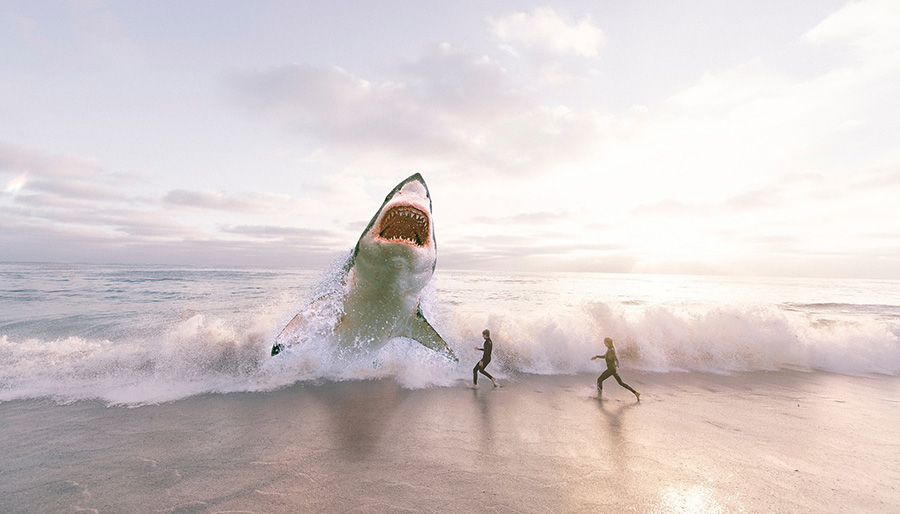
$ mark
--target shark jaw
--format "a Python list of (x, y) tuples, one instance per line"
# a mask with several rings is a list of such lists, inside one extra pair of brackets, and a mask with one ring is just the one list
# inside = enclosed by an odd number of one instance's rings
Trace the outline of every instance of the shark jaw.
[(419, 174), (415, 174), (397, 185), (387, 196), (381, 207), (372, 219), (358, 241), (348, 268), (356, 267), (363, 272), (362, 280), (388, 279), (389, 283), (383, 286), (390, 288), (399, 287), (402, 293), (418, 292), (430, 280), (436, 265), (436, 248), (431, 211), (431, 198), (425, 182)]
[(393, 205), (382, 217), (379, 224), (378, 238), (385, 242), (397, 242), (422, 247), (426, 246), (430, 241), (431, 232), (429, 215), (413, 205), (405, 204)]

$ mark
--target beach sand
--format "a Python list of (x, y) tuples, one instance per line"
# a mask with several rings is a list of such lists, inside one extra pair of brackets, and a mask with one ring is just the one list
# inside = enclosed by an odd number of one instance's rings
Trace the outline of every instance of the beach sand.
[(467, 385), (406, 391), (390, 380), (296, 385), (272, 392), (205, 395), (159, 405), (124, 408), (87, 400), (61, 406), (47, 399), (0, 403), (0, 513), (78, 512), (125, 513), (169, 512), (276, 513), (315, 512), (484, 512), (795, 513), (900, 513), (900, 377), (852, 377), (815, 372), (756, 372), (729, 376), (692, 373), (643, 374), (624, 370), (621, 377), (643, 394), (641, 402), (609, 379), (601, 402), (592, 386), (597, 375), (508, 377), (497, 390), (485, 379), (476, 390)]

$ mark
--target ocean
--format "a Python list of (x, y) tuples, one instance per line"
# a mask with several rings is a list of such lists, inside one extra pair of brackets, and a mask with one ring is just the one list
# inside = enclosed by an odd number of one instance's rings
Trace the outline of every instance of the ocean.
[[(422, 299), (422, 310), (460, 358), (457, 363), (401, 338), (371, 353), (340, 352), (313, 336), (271, 357), (272, 342), (293, 315), (336, 286), (338, 263), (324, 270), (0, 263), (0, 513), (281, 513), (632, 512), (646, 514), (900, 512), (900, 285), (897, 281), (557, 273), (471, 272), (439, 269)], [(605, 365), (589, 358), (603, 351), (603, 337), (615, 339), (622, 379), (641, 393), (640, 401), (610, 378), (599, 395), (594, 382)], [(488, 369), (502, 386), (470, 383), (484, 327), (491, 329), (495, 356)], [(334, 322), (334, 312), (307, 310), (316, 326)]]
[(481, 329), (490, 327), (495, 345), (494, 369), (503, 377), (521, 374), (567, 375), (598, 370), (589, 357), (603, 352), (603, 337), (614, 338), (622, 368), (656, 373), (818, 370), (850, 375), (900, 375), (900, 281), (578, 273), (533, 273), (438, 270), (423, 298), (423, 311), (461, 359), (460, 365), (437, 357), (410, 341), (396, 340), (378, 352), (355, 359), (338, 358), (326, 346), (294, 347), (278, 358), (269, 357), (272, 342), (288, 321), (322, 291), (334, 286), (339, 262), (330, 270), (298, 270), (161, 266), (0, 263), (0, 401), (46, 397), (62, 402), (96, 398), (110, 404), (137, 405), (176, 400), (197, 394), (272, 390), (300, 381), (393, 378), (406, 388), (449, 386), (469, 376), (470, 363), (478, 362)]

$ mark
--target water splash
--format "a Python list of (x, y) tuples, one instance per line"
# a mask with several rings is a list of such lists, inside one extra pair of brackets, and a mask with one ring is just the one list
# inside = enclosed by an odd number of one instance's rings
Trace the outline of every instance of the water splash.
[[(733, 302), (719, 300), (675, 301), (639, 291), (640, 280), (585, 275), (567, 282), (557, 277), (487, 277), (468, 274), (444, 276), (423, 294), (422, 309), (461, 360), (457, 365), (407, 339), (395, 339), (375, 353), (336, 351), (327, 337), (337, 312), (332, 308), (309, 313), (313, 327), (300, 342), (273, 359), (269, 354), (274, 338), (291, 317), (314, 299), (339, 288), (341, 260), (323, 274), (295, 275), (270, 271), (92, 268), (74, 267), (19, 269), (7, 274), (0, 295), (0, 401), (48, 396), (64, 403), (93, 397), (110, 403), (134, 405), (169, 401), (197, 394), (272, 390), (301, 381), (336, 381), (390, 378), (407, 388), (441, 387), (471, 381), (471, 369), (480, 357), (481, 329), (490, 327), (495, 344), (491, 374), (512, 379), (516, 373), (567, 374), (602, 371), (602, 364), (589, 358), (603, 351), (602, 340), (608, 336), (615, 340), (622, 368), (650, 372), (698, 371), (724, 373), (760, 370), (821, 370), (849, 374), (900, 374), (900, 311), (894, 303), (872, 303), (871, 299), (890, 299), (897, 284), (887, 284), (881, 297), (866, 291), (832, 301), (807, 301), (807, 297), (778, 284), (778, 296), (800, 301), (774, 302), (743, 299)], [(615, 291), (599, 300), (594, 290)], [(697, 299), (695, 284), (691, 293), (678, 295)], [(23, 290), (29, 290), (27, 303), (21, 301)]]

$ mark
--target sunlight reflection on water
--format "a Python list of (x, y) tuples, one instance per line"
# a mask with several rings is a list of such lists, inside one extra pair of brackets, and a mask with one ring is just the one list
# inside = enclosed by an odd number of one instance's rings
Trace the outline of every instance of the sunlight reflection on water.
[(715, 497), (715, 490), (709, 487), (701, 485), (674, 485), (668, 487), (661, 492), (658, 505), (649, 512), (656, 514), (716, 514), (729, 512), (725, 507), (721, 505)]

